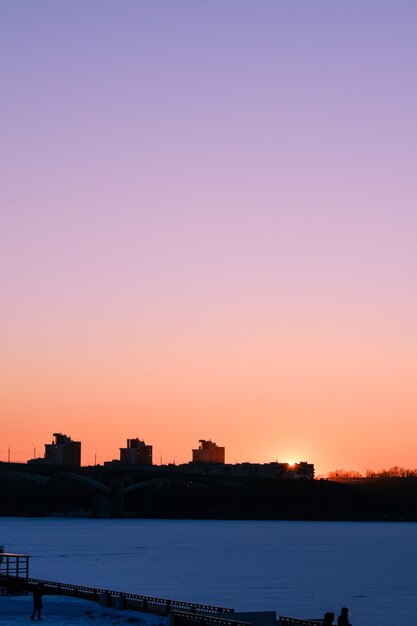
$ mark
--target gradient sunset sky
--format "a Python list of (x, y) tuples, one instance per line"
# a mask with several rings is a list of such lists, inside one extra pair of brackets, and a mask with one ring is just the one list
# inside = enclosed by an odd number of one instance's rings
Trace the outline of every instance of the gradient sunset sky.
[(0, 0), (0, 290), (0, 460), (26, 461), (59, 431), (83, 442), (83, 464), (117, 458), (127, 438), (138, 437), (154, 446), (154, 462), (187, 462), (201, 437), (225, 446), (227, 462), (310, 461), (323, 474), (338, 468), (363, 470), (396, 465), (417, 467), (417, 3), (413, 0), (286, 1), (106, 0)]

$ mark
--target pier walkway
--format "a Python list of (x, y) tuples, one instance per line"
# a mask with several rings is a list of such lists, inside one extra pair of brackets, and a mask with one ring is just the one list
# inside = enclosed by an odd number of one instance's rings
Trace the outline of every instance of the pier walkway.
[[(245, 620), (239, 619), (239, 614), (234, 615), (234, 609), (226, 607), (161, 598), (112, 590), (32, 578), (28, 577), (29, 563), (28, 555), (0, 552), (0, 593), (11, 595), (31, 592), (37, 585), (42, 584), (44, 595), (53, 595), (68, 596), (88, 600), (99, 603), (104, 606), (118, 610), (126, 609), (166, 616), (170, 616), (171, 626), (257, 626), (258, 621), (255, 616), (266, 615), (261, 612), (250, 613), (250, 619), (243, 615)], [(274, 622), (274, 626), (321, 626), (322, 620), (306, 620), (282, 616)]]
[(22, 577), (0, 573), (0, 587), (4, 593), (11, 594), (31, 592), (39, 584), (43, 584), (44, 595), (59, 595), (85, 599), (100, 603), (104, 606), (114, 608), (119, 610), (126, 609), (157, 614), (165, 616), (171, 616), (171, 622), (177, 626), (211, 626), (251, 626), (248, 622), (233, 618), (234, 609), (218, 606), (155, 597), (112, 590), (51, 581), (36, 578)]

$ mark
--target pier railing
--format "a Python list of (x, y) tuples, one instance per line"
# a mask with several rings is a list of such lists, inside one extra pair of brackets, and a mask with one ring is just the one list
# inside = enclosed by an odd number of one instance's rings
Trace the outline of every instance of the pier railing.
[[(36, 578), (22, 578), (2, 575), (0, 579), (0, 586), (18, 591), (31, 591), (37, 584), (43, 584), (44, 594), (55, 595), (62, 595), (81, 598), (101, 603), (106, 606), (121, 609), (128, 609), (165, 615), (169, 615), (175, 611), (181, 613), (199, 616), (217, 616), (221, 614), (234, 614), (234, 609), (219, 606), (168, 599), (99, 588), (45, 580)], [(215, 623), (221, 625), (221, 620)], [(212, 619), (206, 621), (213, 623)]]
[(322, 626), (323, 623), (322, 620), (308, 620), (296, 618), (280, 616), (278, 622), (278, 626)]
[(223, 626), (252, 626), (249, 622), (240, 621), (222, 617), (218, 617), (214, 615), (206, 615), (174, 610), (171, 615), (172, 617), (171, 626), (204, 626), (208, 625)]
[(6, 577), (27, 580), (29, 569), (29, 556), (27, 555), (12, 553), (7, 553), (0, 549), (0, 577)]
[[(249, 622), (233, 619), (234, 609), (219, 606), (175, 600), (93, 587), (58, 582), (35, 578), (29, 578), (13, 575), (7, 575), (0, 571), (0, 588), (9, 593), (30, 592), (39, 584), (43, 584), (44, 595), (63, 595), (98, 602), (102, 605), (120, 610), (127, 609), (167, 616), (171, 615), (171, 626), (251, 626)], [(309, 620), (280, 616), (277, 622), (277, 626), (322, 626), (322, 620)]]

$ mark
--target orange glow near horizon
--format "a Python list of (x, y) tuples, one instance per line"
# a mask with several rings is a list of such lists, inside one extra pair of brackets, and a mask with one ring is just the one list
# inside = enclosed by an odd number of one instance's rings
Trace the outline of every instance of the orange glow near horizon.
[(284, 461), (289, 458), (314, 463), (318, 475), (340, 468), (361, 470), (399, 465), (415, 467), (412, 431), (415, 427), (414, 408), (417, 404), (417, 391), (415, 387), (415, 346), (412, 341), (397, 346), (385, 344), (390, 356), (382, 360), (376, 339), (363, 337), (338, 339), (317, 326), (300, 342), (293, 336), (280, 337), (264, 319), (264, 327), (251, 336), (236, 324), (212, 333), (205, 340), (190, 329), (185, 336), (178, 327), (179, 336), (165, 342), (128, 338), (119, 331), (118, 341), (101, 333), (97, 337), (83, 329), (83, 343), (74, 333), (52, 346), (46, 326), (35, 343), (28, 334), (19, 351), (9, 349), (8, 358), (0, 369), (2, 388), (2, 439), (0, 459), (6, 461), (10, 444), (12, 460), (18, 461), (33, 457), (33, 442), (39, 454), (54, 432), (62, 432), (82, 442), (82, 463), (93, 464), (95, 455), (99, 462), (119, 457), (119, 450), (128, 438), (138, 437), (154, 447), (154, 460), (181, 463), (191, 461), (191, 451), (203, 437), (226, 447), (226, 462), (255, 462)]

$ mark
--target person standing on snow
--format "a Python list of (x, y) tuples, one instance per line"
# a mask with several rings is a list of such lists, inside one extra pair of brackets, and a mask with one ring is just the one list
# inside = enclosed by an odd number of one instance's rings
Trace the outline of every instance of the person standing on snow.
[(348, 608), (344, 607), (341, 609), (341, 613), (338, 618), (338, 626), (351, 626), (349, 621), (348, 612)]
[(42, 620), (41, 614), (42, 606), (42, 584), (38, 583), (34, 589), (33, 592), (33, 600), (34, 608), (31, 616), (31, 620), (35, 620), (35, 614), (37, 613), (38, 616), (38, 620)]

